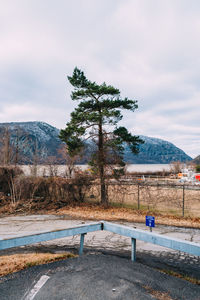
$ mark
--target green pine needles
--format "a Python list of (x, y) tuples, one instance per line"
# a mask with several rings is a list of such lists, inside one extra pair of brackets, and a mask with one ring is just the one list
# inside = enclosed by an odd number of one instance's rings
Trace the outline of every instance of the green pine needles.
[[(85, 142), (87, 139), (91, 141), (96, 145), (95, 150), (91, 157), (90, 163), (96, 171), (100, 179), (101, 191), (101, 203), (107, 206), (108, 202), (106, 184), (106, 171), (108, 166), (114, 165), (123, 167), (124, 165), (123, 159), (124, 145), (127, 144), (133, 153), (137, 154), (139, 150), (139, 144), (144, 143), (138, 136), (134, 136), (124, 127), (118, 127), (117, 124), (123, 117), (122, 110), (134, 111), (138, 108), (137, 101), (126, 98), (122, 99), (120, 96), (120, 92), (118, 89), (104, 83), (100, 85), (90, 81), (85, 76), (84, 72), (76, 67), (73, 72), (73, 76), (68, 76), (68, 80), (74, 88), (71, 95), (72, 100), (77, 100), (79, 101), (78, 105), (71, 114), (71, 120), (66, 124), (66, 128), (60, 132), (60, 138), (66, 143), (69, 155), (73, 157), (82, 151), (86, 145)], [(119, 170), (121, 169), (118, 168), (114, 171)]]

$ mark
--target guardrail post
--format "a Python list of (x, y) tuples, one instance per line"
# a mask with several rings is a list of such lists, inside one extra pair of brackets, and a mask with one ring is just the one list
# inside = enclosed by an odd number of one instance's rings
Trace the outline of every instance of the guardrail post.
[(132, 249), (131, 250), (131, 261), (136, 261), (136, 239), (135, 238), (131, 238)]
[(83, 253), (84, 241), (85, 234), (87, 233), (82, 233), (80, 237), (80, 242), (79, 255), (80, 257)]

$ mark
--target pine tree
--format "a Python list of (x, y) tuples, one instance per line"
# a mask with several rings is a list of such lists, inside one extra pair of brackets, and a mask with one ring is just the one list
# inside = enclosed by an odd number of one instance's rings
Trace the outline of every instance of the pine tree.
[(123, 163), (123, 157), (124, 145), (127, 143), (131, 150), (135, 154), (139, 152), (138, 145), (143, 142), (138, 136), (134, 136), (124, 127), (117, 127), (118, 122), (123, 118), (121, 111), (122, 110), (134, 111), (138, 106), (136, 101), (120, 97), (120, 92), (118, 89), (104, 83), (100, 85), (87, 79), (84, 73), (76, 67), (73, 72), (73, 76), (68, 76), (68, 80), (74, 88), (71, 95), (72, 100), (79, 101), (79, 104), (71, 114), (71, 120), (66, 124), (66, 128), (60, 132), (60, 139), (67, 143), (68, 152), (71, 156), (75, 155), (83, 149), (87, 138), (96, 142), (96, 151), (92, 156), (90, 162), (92, 166), (96, 168), (100, 180), (101, 192), (101, 203), (107, 206), (108, 200), (106, 186), (106, 166), (111, 163), (122, 165)]

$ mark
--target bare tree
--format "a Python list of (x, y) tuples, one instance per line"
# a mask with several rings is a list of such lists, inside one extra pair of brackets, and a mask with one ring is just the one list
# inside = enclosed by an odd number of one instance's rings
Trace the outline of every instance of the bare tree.
[(175, 162), (171, 162), (170, 167), (170, 169), (173, 174), (177, 174), (180, 173), (183, 166), (183, 163), (179, 161), (173, 161)]
[(6, 166), (10, 165), (11, 161), (11, 151), (12, 153), (11, 146), (11, 141), (9, 127), (3, 127), (5, 128), (1, 128), (0, 133), (0, 138), (1, 150), (0, 148), (1, 154), (1, 164), (5, 165)]
[(58, 165), (57, 161), (58, 163), (56, 156), (51, 156), (47, 157), (47, 158), (45, 162), (46, 165), (47, 163), (48, 169), (48, 175), (52, 177), (57, 176), (58, 176)]
[(66, 164), (65, 177), (70, 178), (72, 178), (76, 171), (78, 171), (78, 167), (75, 165), (78, 164), (80, 162), (82, 154), (82, 152), (77, 154), (78, 155), (70, 156), (69, 153), (67, 146), (68, 145), (63, 144), (58, 150), (58, 154), (59, 158), (58, 159), (58, 163), (60, 160), (63, 164), (63, 162)]
[(13, 128), (9, 126), (5, 126), (0, 128), (0, 163), (4, 165), (9, 165), (14, 164), (15, 166), (23, 162), (24, 160), (24, 150), (28, 147), (26, 135), (23, 129), (18, 126), (16, 126)]

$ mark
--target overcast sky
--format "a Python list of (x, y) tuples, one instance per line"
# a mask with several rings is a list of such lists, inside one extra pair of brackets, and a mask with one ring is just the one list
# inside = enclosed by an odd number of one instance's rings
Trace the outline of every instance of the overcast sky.
[(67, 81), (67, 75), (71, 75), (75, 66), (81, 68), (89, 79), (98, 83), (106, 82), (113, 85), (121, 90), (122, 95), (138, 101), (139, 107), (136, 112), (125, 114), (124, 123), (132, 133), (161, 138), (170, 141), (193, 157), (200, 154), (200, 1), (196, 0), (66, 0), (0, 0), (0, 122), (21, 121), (44, 121), (59, 128), (64, 128), (74, 104), (70, 98), (71, 88)]

